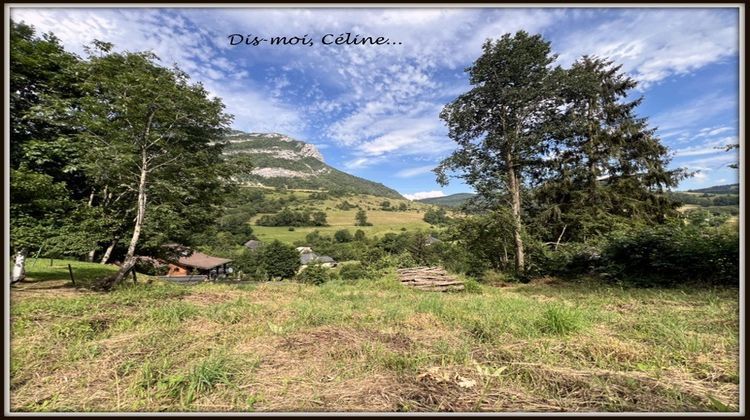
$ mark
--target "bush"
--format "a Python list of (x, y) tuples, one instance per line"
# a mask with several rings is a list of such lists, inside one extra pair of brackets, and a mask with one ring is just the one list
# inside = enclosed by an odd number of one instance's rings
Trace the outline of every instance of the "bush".
[(551, 275), (569, 277), (592, 273), (598, 269), (601, 263), (602, 243), (595, 242), (583, 243), (570, 242), (561, 244), (556, 251), (548, 248), (544, 245), (533, 249), (530, 253), (530, 270), (533, 274), (542, 275)]
[(329, 269), (317, 263), (309, 265), (304, 269), (297, 275), (297, 280), (304, 283), (313, 284), (317, 285), (322, 284), (330, 280)]
[(258, 252), (258, 263), (260, 268), (271, 278), (293, 278), (301, 264), (299, 254), (294, 247), (285, 244), (275, 239), (274, 241), (262, 247)]
[(354, 238), (350, 232), (346, 229), (342, 229), (335, 232), (334, 237), (335, 240), (340, 243), (345, 243), (352, 242)]
[(426, 211), (423, 217), (424, 221), (432, 225), (441, 225), (446, 223), (450, 220), (447, 216), (446, 210), (441, 207), (439, 208), (431, 208)]
[(636, 229), (611, 235), (609, 240), (603, 251), (600, 270), (610, 275), (642, 285), (673, 286), (681, 283), (692, 282), (708, 285), (738, 285), (739, 277), (739, 233), (718, 229), (702, 229), (677, 223), (662, 226)]
[(342, 280), (351, 280), (364, 279), (369, 277), (369, 272), (361, 263), (357, 262), (357, 263), (342, 265), (339, 272), (339, 275)]
[(482, 290), (480, 284), (474, 279), (469, 278), (464, 281), (464, 290), (466, 293), (475, 294), (481, 294)]

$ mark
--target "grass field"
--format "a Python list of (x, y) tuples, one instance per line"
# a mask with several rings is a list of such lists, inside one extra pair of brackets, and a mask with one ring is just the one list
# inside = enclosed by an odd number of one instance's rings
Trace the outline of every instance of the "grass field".
[[(430, 229), (430, 224), (423, 221), (424, 211), (431, 207), (421, 203), (363, 195), (323, 200), (307, 200), (309, 193), (297, 191), (288, 194), (296, 196), (302, 200), (297, 206), (290, 206), (294, 208), (307, 207), (326, 212), (329, 226), (323, 227), (295, 227), (293, 231), (286, 227), (255, 226), (255, 221), (264, 215), (258, 215), (251, 219), (253, 233), (262, 241), (270, 241), (274, 239), (289, 243), (305, 239), (306, 235), (318, 229), (322, 234), (332, 236), (337, 230), (348, 229), (352, 234), (358, 229), (363, 230), (368, 236), (381, 235), (388, 233), (400, 233), (405, 229), (409, 231)], [(335, 207), (345, 200), (354, 205), (358, 205), (367, 212), (368, 221), (373, 226), (355, 226), (355, 216), (358, 209), (342, 210)], [(380, 209), (380, 204), (385, 200), (389, 201), (394, 208), (403, 202), (408, 205), (409, 211), (385, 211)], [(269, 197), (277, 197), (278, 193), (271, 193)]]
[[(108, 294), (70, 287), (66, 266), (59, 261), (52, 268), (41, 259), (30, 271), (28, 280), (11, 288), (11, 409), (17, 411), (511, 411), (736, 411), (738, 406), (738, 290), (685, 290), (627, 289), (584, 282), (562, 284), (549, 279), (526, 285), (472, 287), (469, 292), (444, 294), (416, 291), (402, 287), (391, 274), (379, 280), (309, 286), (287, 282), (242, 285), (210, 284), (195, 286), (132, 283)], [(81, 282), (111, 268), (76, 262)]]

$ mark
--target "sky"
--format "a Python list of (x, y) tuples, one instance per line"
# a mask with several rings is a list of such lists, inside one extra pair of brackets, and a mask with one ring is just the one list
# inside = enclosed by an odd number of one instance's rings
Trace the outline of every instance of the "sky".
[[(28, 8), (12, 7), (11, 18), (34, 26), (40, 32), (53, 32), (69, 51), (85, 57), (83, 46), (95, 39), (115, 43), (115, 50), (153, 51), (167, 67), (175, 64), (225, 102), (228, 112), (234, 115), (233, 128), (245, 131), (282, 133), (317, 146), (328, 164), (357, 176), (385, 184), (412, 199), (472, 191), (457, 179), (445, 187), (438, 185), (431, 170), (456, 147), (439, 115), (442, 107), (470, 88), (465, 70), (480, 54), (483, 41), (520, 30), (543, 35), (558, 56), (556, 64), (566, 67), (584, 54), (609, 57), (640, 84), (632, 96), (644, 96), (637, 115), (648, 118), (672, 156), (670, 167), (696, 171), (695, 176), (682, 182), (677, 189), (684, 190), (738, 182), (738, 171), (727, 166), (739, 159), (737, 151), (727, 152), (715, 147), (739, 142), (739, 12), (737, 8), (363, 8)], [(346, 35), (388, 39), (381, 45), (334, 44), (337, 36)], [(306, 37), (311, 42), (271, 46), (271, 37)], [(257, 36), (267, 40), (255, 45), (245, 43)]]

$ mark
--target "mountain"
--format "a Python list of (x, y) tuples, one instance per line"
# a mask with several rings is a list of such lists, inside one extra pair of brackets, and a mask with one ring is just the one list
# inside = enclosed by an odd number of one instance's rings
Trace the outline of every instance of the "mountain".
[(688, 192), (700, 193), (717, 194), (739, 194), (739, 184), (729, 184), (723, 185), (713, 186), (705, 188), (688, 190)]
[(227, 143), (223, 154), (230, 156), (247, 156), (253, 167), (252, 173), (239, 179), (247, 184), (270, 187), (286, 187), (292, 189), (320, 189), (372, 195), (398, 199), (403, 198), (398, 192), (381, 184), (351, 175), (327, 165), (322, 155), (315, 146), (279, 133), (250, 133), (234, 130), (227, 136)]
[(414, 200), (427, 204), (435, 205), (449, 207), (459, 207), (467, 201), (475, 196), (477, 194), (469, 193), (458, 193), (456, 194), (448, 195), (448, 196), (428, 198), (418, 200)]

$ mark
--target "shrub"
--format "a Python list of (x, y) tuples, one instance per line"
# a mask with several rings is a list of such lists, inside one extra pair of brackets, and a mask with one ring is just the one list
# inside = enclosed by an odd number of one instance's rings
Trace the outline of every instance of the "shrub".
[(369, 277), (369, 272), (361, 263), (357, 262), (357, 263), (342, 265), (339, 272), (339, 275), (342, 280), (351, 280), (364, 279)]
[(360, 229), (359, 229), (355, 232), (354, 236), (354, 240), (357, 241), (363, 241), (365, 238), (365, 232)]
[(342, 229), (335, 232), (334, 237), (335, 240), (340, 243), (346, 243), (351, 242), (354, 238), (350, 232), (346, 229)]
[(739, 280), (739, 233), (720, 229), (702, 228), (675, 223), (662, 226), (635, 229), (611, 235), (603, 251), (600, 270), (610, 275), (642, 285), (673, 286), (680, 283), (695, 282), (707, 285), (737, 285)]
[(466, 293), (477, 294), (481, 294), (482, 290), (480, 285), (475, 279), (469, 278), (464, 281), (464, 290)]
[(309, 265), (304, 269), (297, 275), (297, 280), (304, 283), (313, 284), (317, 285), (322, 284), (330, 280), (329, 269), (317, 263), (314, 263)]
[(439, 225), (447, 223), (449, 219), (447, 216), (446, 210), (443, 208), (429, 208), (425, 213), (423, 217), (424, 221), (432, 225)]
[(277, 240), (275, 240), (269, 244), (267, 244), (258, 251), (258, 261), (260, 268), (264, 270), (267, 275), (272, 278), (291, 278), (294, 276), (301, 264), (299, 254), (294, 247), (285, 244)]

